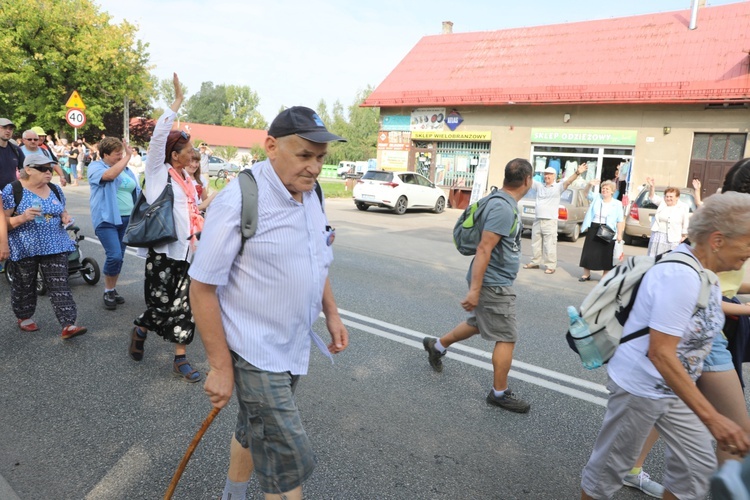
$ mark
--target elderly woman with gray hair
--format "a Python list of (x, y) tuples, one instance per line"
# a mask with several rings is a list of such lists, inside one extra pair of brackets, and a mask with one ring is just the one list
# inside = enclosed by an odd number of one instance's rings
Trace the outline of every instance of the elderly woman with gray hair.
[[(588, 198), (591, 203), (582, 223), (582, 231), (588, 230), (583, 247), (579, 265), (584, 269), (579, 281), (582, 282), (589, 281), (591, 277), (591, 270), (602, 270), (602, 277), (606, 276), (607, 272), (613, 268), (613, 257), (615, 241), (621, 242), (625, 225), (623, 207), (621, 203), (613, 196), (616, 189), (614, 182), (608, 180), (601, 183), (601, 194), (590, 191), (592, 186), (599, 184), (599, 180), (593, 179), (587, 186), (586, 190)], [(611, 234), (612, 238), (606, 238), (606, 233)]]
[[(635, 462), (652, 428), (656, 428), (665, 443), (664, 498), (703, 498), (707, 493), (710, 477), (717, 465), (711, 436), (716, 440), (718, 448), (739, 457), (750, 451), (750, 438), (743, 428), (725, 415), (696, 386), (714, 342), (724, 323), (720, 287), (714, 273), (738, 270), (750, 256), (750, 194), (731, 192), (710, 197), (693, 216), (689, 230), (690, 246), (684, 243), (672, 251), (686, 254), (698, 262), (701, 272), (677, 262), (667, 262), (654, 266), (645, 274), (629, 317), (623, 328), (623, 336), (648, 327), (648, 334), (620, 345), (608, 363), (609, 395), (606, 413), (590, 459), (582, 474), (582, 498), (609, 498), (622, 487), (623, 479)], [(697, 303), (704, 278), (710, 283), (711, 291), (707, 307), (699, 310)]]

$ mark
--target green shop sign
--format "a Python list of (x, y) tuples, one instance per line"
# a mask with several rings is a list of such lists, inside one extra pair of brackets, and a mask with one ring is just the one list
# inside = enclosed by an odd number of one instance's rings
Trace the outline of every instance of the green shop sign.
[(604, 145), (623, 145), (634, 146), (636, 143), (637, 131), (629, 130), (599, 130), (577, 129), (560, 129), (532, 128), (531, 133), (531, 142), (538, 143), (571, 144)]

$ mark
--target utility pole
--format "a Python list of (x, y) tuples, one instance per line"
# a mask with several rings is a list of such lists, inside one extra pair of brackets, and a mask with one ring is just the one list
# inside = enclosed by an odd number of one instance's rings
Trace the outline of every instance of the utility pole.
[(124, 122), (123, 127), (124, 133), (123, 137), (126, 143), (130, 143), (129, 136), (129, 99), (126, 95), (124, 98), (124, 107), (123, 118)]

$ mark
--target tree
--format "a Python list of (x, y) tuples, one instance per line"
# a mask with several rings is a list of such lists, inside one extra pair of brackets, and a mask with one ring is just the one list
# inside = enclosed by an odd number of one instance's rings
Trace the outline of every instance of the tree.
[(260, 100), (256, 92), (252, 91), (249, 86), (242, 86), (230, 85), (226, 87), (226, 106), (224, 116), (221, 125), (244, 128), (263, 129), (267, 128), (267, 123), (263, 117), (257, 109)]
[(228, 162), (232, 162), (238, 151), (237, 147), (229, 145), (230, 146), (221, 146), (214, 148), (214, 153)]
[[(347, 143), (334, 142), (329, 145), (326, 163), (335, 164), (345, 160), (360, 161), (375, 157), (377, 152), (377, 134), (379, 130), (379, 108), (365, 108), (361, 107), (362, 102), (369, 96), (373, 89), (368, 86), (364, 91), (360, 91), (352, 104), (348, 107), (349, 119), (344, 114), (343, 105), (337, 100), (333, 105), (331, 118), (325, 122), (330, 131), (347, 139)], [(322, 101), (318, 106), (319, 111), (324, 106)]]
[(211, 82), (203, 82), (200, 91), (189, 98), (185, 106), (188, 121), (198, 123), (246, 128), (256, 128), (261, 129), (266, 128), (267, 124), (263, 117), (257, 109), (260, 101), (258, 95), (247, 86), (225, 85), (215, 85)]
[[(136, 27), (128, 22), (113, 24), (110, 16), (90, 0), (3, 0), (0, 16), (0, 49), (3, 55), (0, 59), (0, 116), (10, 116), (21, 130), (36, 124), (48, 129), (71, 131), (65, 123), (65, 103), (73, 90), (78, 90), (86, 105), (87, 124), (80, 132), (89, 133), (106, 129), (115, 116), (121, 116), (126, 95), (133, 103), (149, 103), (154, 95), (153, 79), (149, 76), (147, 45), (136, 38)], [(122, 131), (122, 117), (118, 128)]]
[[(175, 98), (174, 91), (174, 86), (173, 81), (170, 77), (170, 79), (162, 79), (158, 84), (158, 93), (162, 101), (169, 106), (173, 103)], [(188, 95), (188, 88), (180, 81), (180, 86), (182, 90), (183, 95)]]
[(266, 160), (267, 156), (265, 149), (263, 145), (257, 145), (257, 144), (251, 147), (251, 153), (254, 160), (259, 161)]
[(188, 99), (185, 104), (186, 120), (191, 122), (198, 123), (216, 125), (221, 125), (223, 118), (226, 99), (226, 91), (223, 85), (216, 86), (211, 82), (203, 82), (199, 91)]

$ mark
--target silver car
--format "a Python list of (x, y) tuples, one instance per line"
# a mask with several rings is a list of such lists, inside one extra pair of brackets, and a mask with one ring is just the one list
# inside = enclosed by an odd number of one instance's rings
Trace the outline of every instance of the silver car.
[(239, 172), (239, 167), (233, 164), (229, 163), (225, 161), (221, 158), (216, 156), (210, 156), (209, 158), (207, 175), (222, 178), (226, 178), (228, 172), (235, 173)]
[[(626, 244), (632, 245), (636, 240), (647, 241), (651, 235), (651, 226), (658, 206), (650, 202), (649, 197), (649, 185), (644, 185), (634, 200), (630, 205), (626, 218), (626, 224), (623, 239)], [(691, 214), (697, 209), (694, 194), (693, 188), (679, 188), (680, 192), (680, 201), (688, 205)], [(655, 195), (662, 197), (667, 186), (655, 186)]]
[[(561, 194), (560, 204), (558, 208), (558, 234), (562, 235), (571, 241), (575, 242), (580, 236), (582, 223), (590, 203), (587, 198), (585, 188), (570, 187)], [(519, 212), (525, 229), (530, 231), (535, 218), (536, 190), (533, 188), (518, 202)]]

